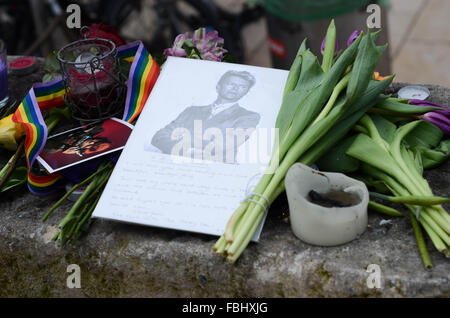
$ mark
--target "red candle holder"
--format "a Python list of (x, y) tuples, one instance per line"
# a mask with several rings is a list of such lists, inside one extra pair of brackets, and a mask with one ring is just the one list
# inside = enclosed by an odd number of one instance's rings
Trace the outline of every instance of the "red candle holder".
[(119, 62), (117, 55), (117, 49), (114, 43), (110, 40), (98, 38), (88, 38), (88, 28), (84, 27), (81, 33), (86, 37), (82, 40), (79, 40), (69, 44), (64, 47), (57, 53), (57, 57), (60, 63), (63, 84), (65, 88), (65, 94), (64, 99), (70, 108), (72, 117), (83, 122), (97, 121), (112, 117), (117, 115), (124, 110), (124, 106), (126, 89), (126, 78), (121, 74)]

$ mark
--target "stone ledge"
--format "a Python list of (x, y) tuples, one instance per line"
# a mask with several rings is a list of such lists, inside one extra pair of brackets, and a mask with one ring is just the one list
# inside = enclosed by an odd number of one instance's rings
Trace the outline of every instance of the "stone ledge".
[[(75, 246), (59, 247), (51, 239), (57, 230), (57, 225), (70, 207), (70, 203), (63, 204), (45, 224), (40, 219), (61, 194), (43, 198), (32, 196), (25, 188), (2, 196), (0, 207), (0, 297), (232, 297), (450, 297), (450, 262), (428, 244), (434, 267), (431, 271), (424, 270), (409, 219), (392, 219), (392, 225), (379, 225), (383, 217), (372, 212), (369, 217), (369, 228), (359, 239), (342, 246), (325, 248), (308, 245), (297, 239), (292, 233), (285, 217), (288, 210), (286, 199), (283, 195), (272, 206), (259, 243), (250, 245), (236, 264), (229, 264), (211, 251), (216, 238), (211, 236), (98, 220), (94, 223), (89, 232)], [(427, 172), (426, 176), (436, 194), (449, 196), (450, 192), (450, 165), (448, 161), (443, 167)], [(365, 270), (370, 263), (380, 265), (382, 276), (382, 289), (368, 289), (366, 282), (369, 275)], [(81, 289), (70, 289), (66, 287), (67, 269), (68, 264), (78, 264), (81, 268)], [(20, 97), (40, 75), (36, 74), (22, 79), (9, 77), (16, 85), (13, 93)], [(450, 98), (450, 89), (438, 86), (429, 86), (432, 93), (431, 101), (447, 105)], [(3, 151), (0, 155), (0, 163), (4, 164), (7, 156)], [(392, 90), (396, 90), (404, 84), (394, 83)]]

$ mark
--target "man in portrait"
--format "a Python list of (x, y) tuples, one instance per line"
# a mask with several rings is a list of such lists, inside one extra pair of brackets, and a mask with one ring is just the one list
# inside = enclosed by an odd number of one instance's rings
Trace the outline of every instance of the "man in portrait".
[[(213, 150), (213, 155), (216, 150), (224, 154), (217, 157), (219, 161), (230, 163), (235, 163), (237, 149), (250, 137), (248, 133), (242, 138), (236, 136), (231, 136), (234, 140), (230, 140), (230, 130), (241, 132), (246, 131), (251, 133), (251, 128), (255, 129), (260, 120), (260, 115), (255, 112), (247, 110), (238, 103), (249, 91), (255, 83), (255, 79), (253, 75), (246, 71), (229, 71), (222, 75), (216, 86), (217, 98), (212, 104), (204, 106), (190, 106), (180, 113), (178, 117), (165, 127), (156, 132), (151, 141), (151, 146), (147, 146), (145, 150), (154, 151), (155, 146), (160, 152), (167, 154), (174, 154), (174, 147), (187, 136), (176, 132), (187, 132), (190, 138), (188, 150), (181, 155), (193, 158), (205, 158), (205, 148), (210, 147), (211, 142), (215, 141), (215, 144), (221, 146)], [(203, 133), (209, 130), (217, 133), (204, 141)], [(219, 135), (223, 137), (221, 140), (213, 140)], [(202, 130), (199, 135), (198, 128), (200, 124)], [(231, 152), (231, 159), (226, 153)], [(211, 153), (211, 148), (207, 150)]]

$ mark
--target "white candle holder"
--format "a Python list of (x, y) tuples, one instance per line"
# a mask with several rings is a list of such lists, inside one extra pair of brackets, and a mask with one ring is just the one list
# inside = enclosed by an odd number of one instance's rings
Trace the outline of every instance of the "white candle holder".
[[(364, 183), (340, 173), (336, 173), (320, 172), (302, 164), (296, 162), (289, 170), (286, 176), (285, 183), (289, 206), (291, 227), (295, 235), (304, 242), (314, 245), (325, 246), (331, 246), (340, 245), (352, 241), (364, 232), (368, 224), (367, 208), (369, 200), (369, 194), (367, 188)], [(357, 204), (346, 207), (324, 207), (308, 200), (308, 195), (311, 190), (321, 193), (326, 193), (330, 191), (341, 191), (353, 194), (359, 199)]]

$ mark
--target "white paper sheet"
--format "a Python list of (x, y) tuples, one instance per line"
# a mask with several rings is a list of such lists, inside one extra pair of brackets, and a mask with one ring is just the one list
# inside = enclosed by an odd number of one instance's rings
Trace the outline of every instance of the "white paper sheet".
[[(270, 149), (274, 137), (273, 130), (288, 72), (280, 70), (242, 65), (170, 57), (164, 65), (158, 80), (134, 129), (94, 212), (93, 217), (214, 235), (222, 235), (230, 216), (250, 192), (264, 171), (270, 157)], [(238, 101), (240, 111), (248, 118), (247, 114), (259, 113), (257, 128), (245, 143), (239, 146), (237, 150), (236, 160), (233, 164), (209, 161), (188, 162), (165, 152), (158, 148), (162, 144), (155, 142), (155, 135), (166, 128), (187, 109), (193, 106), (212, 105), (218, 95), (218, 84), (224, 73), (231, 70), (238, 72), (246, 71), (254, 77), (255, 83), (244, 97)], [(266, 156), (260, 154), (265, 143), (269, 144)], [(253, 156), (254, 144), (258, 146), (258, 156)], [(253, 239), (258, 240), (262, 225)]]

